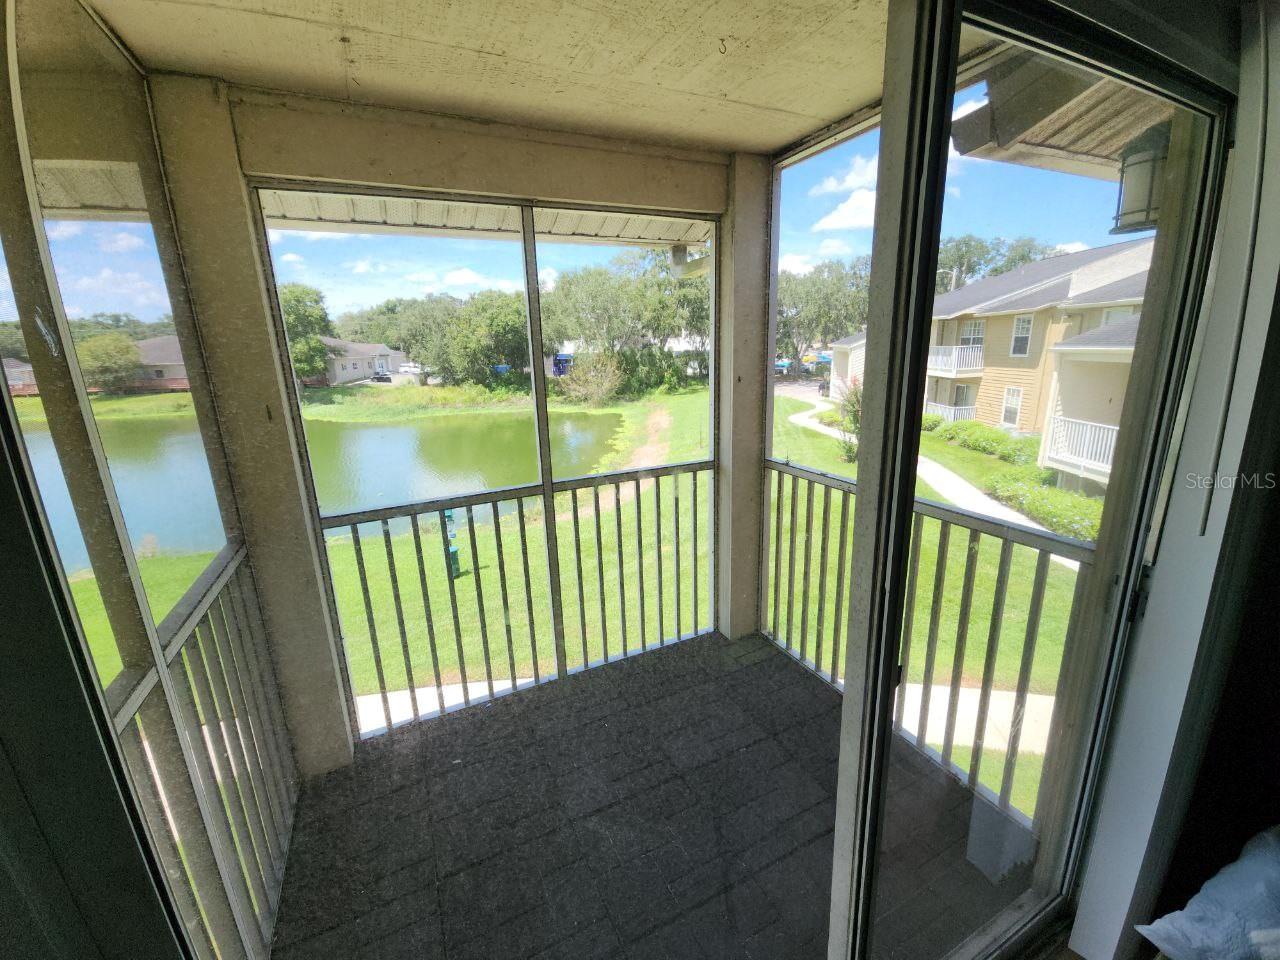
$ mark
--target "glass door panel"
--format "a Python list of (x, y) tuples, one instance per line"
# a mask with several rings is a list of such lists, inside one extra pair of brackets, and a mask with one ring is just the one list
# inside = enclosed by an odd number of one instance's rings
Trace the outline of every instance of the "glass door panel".
[[(926, 403), (916, 476), (939, 492), (938, 505), (916, 501), (910, 533), (896, 700), (892, 703), (871, 915), (870, 956), (930, 958), (985, 950), (1060, 894), (1080, 781), (1115, 629), (1101, 612), (1106, 584), (1134, 550), (1132, 518), (1148, 481), (1138, 462), (1154, 428), (1148, 414), (1180, 331), (1179, 285), (1206, 160), (1209, 118), (1108, 76), (966, 25), (959, 47), (986, 51), (981, 67), (961, 68), (955, 86), (938, 258), (939, 282), (932, 304), (933, 344), (946, 343), (940, 325), (958, 323), (960, 346), (930, 349), (929, 377), (953, 382), (953, 408)], [(1125, 320), (1107, 312), (1118, 303), (1135, 305)]]

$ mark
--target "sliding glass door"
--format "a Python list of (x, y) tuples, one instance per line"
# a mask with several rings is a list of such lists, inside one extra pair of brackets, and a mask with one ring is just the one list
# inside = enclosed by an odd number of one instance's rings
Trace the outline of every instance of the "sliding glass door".
[[(1179, 391), (1184, 380), (1223, 135), (1220, 104), (1178, 78), (1138, 72), (1123, 49), (1108, 50), (1069, 20), (1041, 23), (975, 4), (972, 11), (945, 4), (891, 4), (885, 104), (878, 136), (879, 184), (864, 330), (836, 342), (843, 380), (829, 439), (803, 414), (774, 421), (774, 447), (857, 465), (832, 470), (775, 460), (773, 592), (764, 602), (775, 639), (807, 661), (828, 637), (806, 633), (831, 613), (822, 558), (839, 557), (837, 592), (848, 582), (847, 645), (810, 663), (846, 691), (840, 814), (849, 846), (836, 851), (832, 941), (859, 957), (979, 956), (1004, 946), (1062, 904), (1070, 887), (1093, 768), (1137, 586)], [(851, 539), (831, 539), (833, 503), (857, 505)], [(852, 390), (846, 356), (855, 350), (866, 358)], [(791, 286), (803, 278), (779, 277), (779, 325)]]

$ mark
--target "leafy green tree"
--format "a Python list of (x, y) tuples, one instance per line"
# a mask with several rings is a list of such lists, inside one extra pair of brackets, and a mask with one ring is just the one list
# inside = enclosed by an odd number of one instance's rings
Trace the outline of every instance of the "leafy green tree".
[(453, 322), (447, 324), (428, 351), (427, 363), (446, 383), (487, 383), (495, 380), (494, 366), (506, 364), (519, 374), (528, 366), (527, 324), (523, 294), (488, 290), (479, 292), (463, 303)]
[(792, 371), (798, 374), (800, 359), (815, 346), (827, 347), (832, 341), (857, 332), (865, 327), (868, 307), (870, 262), (868, 257), (861, 257), (849, 264), (835, 260), (820, 263), (806, 274), (780, 272), (778, 281), (777, 350), (780, 355), (793, 360)]
[(120, 392), (137, 379), (141, 360), (140, 352), (132, 339), (120, 332), (109, 332), (88, 338), (77, 345), (76, 354), (86, 383), (107, 393)]
[(1025, 264), (1047, 258), (1058, 253), (1055, 247), (1040, 242), (1031, 237), (1024, 236), (1006, 242), (1002, 240), (999, 260), (987, 271), (987, 275), (996, 275), (1007, 272)]
[(99, 312), (86, 317), (68, 319), (68, 325), (73, 341), (78, 343), (103, 333), (112, 332), (120, 333), (133, 340), (141, 340), (175, 333), (175, 327), (171, 315), (167, 314), (152, 322), (146, 322), (129, 313), (111, 312)]
[(413, 359), (427, 367), (433, 367), (431, 356), (433, 344), (446, 335), (448, 327), (455, 322), (464, 301), (448, 295), (434, 294), (421, 298), (394, 298), (367, 309), (346, 314), (337, 320), (337, 329), (344, 338), (356, 341), (385, 343), (393, 349), (401, 350)]
[(19, 324), (15, 322), (0, 322), (0, 358), (9, 358), (27, 361), (29, 357), (24, 339)]
[(319, 376), (325, 372), (329, 351), (319, 338), (323, 336), (335, 336), (335, 331), (324, 302), (323, 294), (317, 289), (300, 283), (291, 283), (281, 286), (279, 292), (281, 308), (295, 377), (304, 378)]

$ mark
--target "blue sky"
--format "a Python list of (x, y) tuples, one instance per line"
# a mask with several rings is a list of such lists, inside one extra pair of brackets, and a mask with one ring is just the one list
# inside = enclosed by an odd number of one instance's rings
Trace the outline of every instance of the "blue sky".
[[(1043, 242), (1074, 250), (1117, 242), (1120, 238), (1108, 234), (1116, 204), (1116, 183), (958, 155), (953, 149), (948, 163), (942, 237), (971, 233), (985, 238), (1031, 236)], [(870, 254), (879, 131), (871, 131), (783, 170), (780, 207), (779, 268), (802, 274), (823, 260)], [(985, 87), (980, 84), (956, 93), (954, 115), (959, 117), (985, 103)]]
[[(519, 242), (503, 240), (271, 230), (270, 241), (277, 281), (307, 283), (322, 289), (333, 317), (392, 298), (447, 293), (463, 298), (483, 288), (521, 290), (523, 271)], [(948, 166), (942, 236), (971, 233), (984, 237), (1030, 237), (1071, 250), (1117, 242), (1108, 234), (1118, 186), (1112, 182), (959, 156), (953, 151)], [(780, 268), (801, 274), (825, 259), (845, 259), (870, 252), (879, 132), (871, 131), (782, 171)], [(98, 312), (129, 312), (148, 322), (170, 312), (150, 225), (137, 223), (50, 221), (47, 229), (64, 302), (72, 318)], [(597, 245), (538, 243), (539, 268), (543, 285), (552, 285), (559, 274), (580, 266), (605, 264), (623, 248)], [(955, 95), (955, 115), (962, 115), (985, 102), (985, 88), (979, 84)]]

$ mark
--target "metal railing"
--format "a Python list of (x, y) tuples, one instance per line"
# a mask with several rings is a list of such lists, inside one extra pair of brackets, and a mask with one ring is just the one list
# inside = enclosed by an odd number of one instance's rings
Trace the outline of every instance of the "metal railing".
[(929, 348), (927, 367), (927, 372), (932, 374), (955, 375), (966, 372), (980, 372), (984, 365), (984, 349), (982, 344), (960, 346), (933, 346)]
[(925, 401), (925, 414), (934, 414), (942, 417), (944, 421), (949, 422), (972, 420), (976, 418), (976, 406), (953, 406), (932, 401)]
[[(1057, 672), (1077, 587), (1093, 560), (1092, 544), (917, 498), (915, 503), (900, 655), (901, 677), (893, 712), (894, 731), (1000, 808), (1031, 820), (1035, 801), (1016, 806), (1013, 799), (1019, 761), (1045, 754)], [(847, 592), (857, 482), (782, 462), (769, 461), (766, 466), (770, 508), (763, 611), (766, 631), (773, 640), (837, 688), (843, 690)]]
[(1051, 416), (1049, 421), (1044, 440), (1045, 457), (1055, 462), (1092, 470), (1105, 474), (1109, 473), (1119, 430), (1117, 426), (1057, 416)]
[(294, 810), (296, 777), (253, 581), (245, 565), (245, 548), (226, 548), (159, 626), (165, 679), (155, 667), (146, 673), (112, 717), (139, 800), (190, 940), (199, 958), (266, 957), (279, 901)]
[[(330, 580), (342, 630), (348, 683), (360, 736), (372, 735), (710, 630), (714, 622), (712, 582), (713, 463), (704, 461), (555, 481), (552, 485), (554, 516), (548, 527), (542, 485), (536, 484), (322, 518)], [(551, 592), (559, 586), (562, 617), (558, 635)]]

